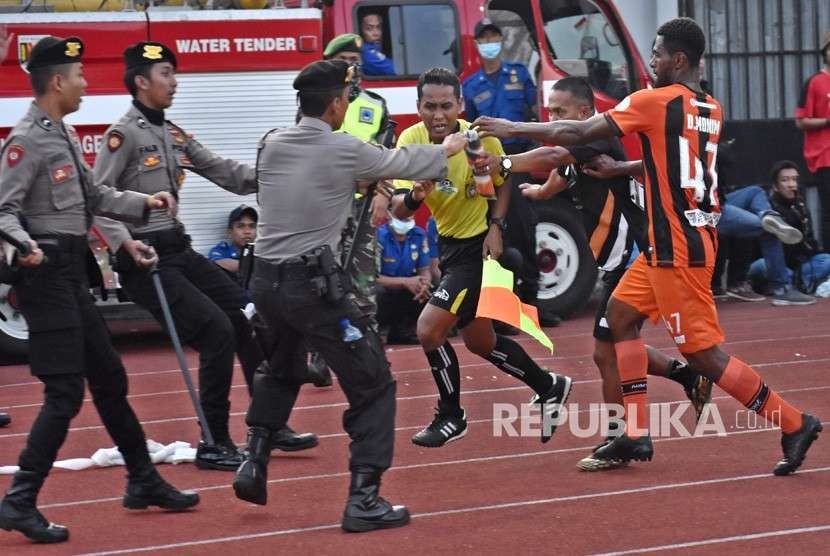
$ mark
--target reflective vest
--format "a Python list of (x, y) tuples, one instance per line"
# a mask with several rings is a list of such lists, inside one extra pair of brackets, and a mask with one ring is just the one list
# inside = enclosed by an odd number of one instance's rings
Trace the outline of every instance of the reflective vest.
[(349, 104), (342, 126), (338, 131), (345, 132), (365, 142), (378, 143), (378, 136), (385, 126), (386, 114), (385, 101), (379, 96), (362, 89), (360, 96)]

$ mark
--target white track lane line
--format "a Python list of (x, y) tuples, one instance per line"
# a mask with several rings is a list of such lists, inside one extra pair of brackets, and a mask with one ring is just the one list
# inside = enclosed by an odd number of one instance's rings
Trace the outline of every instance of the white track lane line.
[[(462, 391), (462, 395), (473, 395), (487, 393), (523, 390), (527, 386), (517, 386), (500, 388), (473, 390)], [(196, 417), (190, 416), (151, 420), (140, 421), (141, 426), (179, 422), (194, 421)], [(333, 403), (293, 407), (292, 411), (348, 407), (348, 402), (335, 402)], [(790, 365), (826, 361), (830, 361), (829, 358), (818, 360), (800, 360), (752, 365), (754, 367)], [(800, 392), (827, 389), (828, 385), (819, 387), (812, 387), (777, 390), (778, 393)], [(103, 425), (92, 425), (81, 427), (71, 427), (68, 432), (96, 431), (104, 429)], [(409, 401), (434, 398), (436, 393), (413, 396), (398, 397), (397, 401)], [(6, 438), (28, 437), (28, 432), (0, 434), (0, 441)], [(592, 379), (588, 380), (573, 381), (573, 384), (589, 384), (601, 382), (601, 379)], [(690, 403), (685, 399), (660, 403), (676, 404), (681, 403)], [(247, 412), (231, 412), (230, 417), (244, 416)], [(731, 399), (731, 396), (717, 396), (712, 399)], [(469, 422), (484, 422), (481, 420)], [(580, 413), (587, 411), (583, 409)]]
[[(566, 448), (490, 456), (403, 465), (391, 467), (387, 472), (392, 472), (443, 466), (518, 459), (588, 451), (596, 447), (592, 445), (572, 448)], [(779, 430), (774, 428), (768, 429), (755, 429), (730, 432), (723, 436), (713, 434), (694, 437), (678, 437), (653, 439), (653, 443), (675, 442), (687, 440), (732, 437), (747, 434), (754, 434)], [(304, 475), (274, 479), (268, 479), (267, 484), (274, 484), (344, 477), (349, 477), (350, 472), (336, 472), (310, 475)], [(37, 506), (41, 509), (68, 507), (116, 501), (120, 501), (122, 497), (105, 497), (107, 498), (90, 499), (41, 505)], [(232, 488), (230, 483), (222, 483), (224, 484), (191, 488), (198, 492), (202, 492)], [(830, 424), (830, 421), (825, 421), (821, 424)]]
[[(413, 514), (412, 519), (420, 519), (450, 515), (509, 509), (619, 496), (693, 487), (763, 479), (768, 479), (775, 476), (768, 474), (753, 474), (678, 483), (671, 483), (619, 490), (515, 502), (499, 504), (475, 506)], [(138, 547), (82, 554), (81, 556), (104, 556), (177, 549), (186, 547), (248, 540), (339, 528), (339, 524), (327, 524), (301, 528), (283, 529), (245, 535), (239, 535), (150, 546)], [(801, 474), (830, 472), (830, 466), (801, 470)]]
[[(749, 343), (776, 341), (784, 341), (792, 339), (814, 339), (830, 337), (830, 333), (821, 335), (789, 337), (758, 338), (747, 340), (727, 341), (722, 345), (735, 345)], [(592, 357), (591, 353), (566, 356), (554, 356), (534, 357), (535, 361), (559, 361), (571, 359), (583, 359)], [(179, 369), (136, 372), (128, 372), (128, 378), (143, 376), (179, 373)], [(0, 389), (6, 388), (41, 385), (41, 381), (30, 381), (10, 384), (0, 385)], [(413, 369), (391, 372), (395, 376), (414, 373), (427, 372), (430, 368), (423, 368)], [(461, 368), (488, 366), (490, 362), (477, 362), (468, 364), (461, 364)], [(403, 348), (392, 350), (386, 353), (396, 353), (414, 350), (421, 350), (420, 346), (412, 348)], [(674, 351), (675, 345), (656, 347), (659, 351)], [(531, 338), (519, 338), (516, 342), (523, 343), (536, 342)], [(577, 338), (584, 337), (585, 333), (578, 335), (564, 336), (561, 338)], [(244, 388), (245, 384), (236, 384), (233, 388)], [(455, 342), (454, 347), (463, 347), (463, 343)], [(188, 368), (192, 372), (198, 372), (198, 367)], [(240, 368), (240, 364), (235, 364), (234, 369)]]
[[(811, 363), (817, 363), (830, 361), (830, 358), (820, 358), (818, 359), (801, 359), (779, 362), (771, 362), (750, 364), (750, 366), (763, 368), (764, 367), (788, 364)], [(187, 390), (181, 389), (176, 390), (172, 390), (142, 393), (143, 394), (128, 394), (128, 400), (167, 395), (174, 395), (187, 394)], [(578, 355), (563, 357), (541, 357), (533, 359), (536, 361), (546, 361), (554, 359), (562, 360), (569, 359), (586, 359), (591, 357), (591, 354), (582, 354)], [(6, 406), (0, 406), (0, 410), (7, 410), (22, 409), (40, 407), (43, 403), (30, 403), (28, 404), (22, 404)], [(393, 376), (399, 376), (405, 374), (423, 373), (429, 371), (429, 367), (409, 370), (393, 372)], [(478, 362), (460, 365), (460, 369), (465, 369), (491, 366), (490, 362)], [(237, 384), (232, 386), (232, 389), (248, 388), (245, 384)], [(38, 381), (30, 383), (18, 383), (17, 386), (28, 385), (26, 384), (38, 385), (43, 384)], [(158, 371), (161, 373), (180, 372), (178, 371)], [(84, 403), (91, 402), (91, 398), (85, 398)]]
[(825, 531), (830, 531), (830, 524), (816, 526), (770, 531), (725, 537), (714, 538), (702, 540), (658, 546), (646, 547), (614, 552), (598, 553), (591, 556), (617, 556), (683, 549), (731, 542), (746, 541), (764, 538), (786, 536)]

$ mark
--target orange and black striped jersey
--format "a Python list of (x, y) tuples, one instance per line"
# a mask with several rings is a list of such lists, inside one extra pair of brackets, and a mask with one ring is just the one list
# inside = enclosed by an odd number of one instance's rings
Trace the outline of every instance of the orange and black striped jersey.
[(638, 133), (642, 146), (646, 192), (645, 205), (649, 223), (649, 251), (645, 258), (651, 266), (681, 267), (698, 266), (714, 266), (718, 242), (716, 228), (721, 213), (717, 198), (717, 177), (715, 166), (718, 145), (723, 125), (722, 109), (718, 101), (708, 95), (696, 92), (679, 83), (664, 87), (638, 91), (628, 96), (604, 115), (620, 135)]

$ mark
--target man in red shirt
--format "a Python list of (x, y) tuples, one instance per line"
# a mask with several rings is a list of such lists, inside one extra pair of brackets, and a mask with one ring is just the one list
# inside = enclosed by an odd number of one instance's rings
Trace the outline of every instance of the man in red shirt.
[(821, 216), (822, 246), (825, 251), (830, 250), (830, 32), (827, 32), (821, 43), (821, 55), (825, 66), (806, 81), (801, 93), (799, 103), (795, 111), (795, 121), (798, 128), (804, 130), (804, 146), (803, 153), (808, 168), (815, 176), (820, 199), (822, 212)]

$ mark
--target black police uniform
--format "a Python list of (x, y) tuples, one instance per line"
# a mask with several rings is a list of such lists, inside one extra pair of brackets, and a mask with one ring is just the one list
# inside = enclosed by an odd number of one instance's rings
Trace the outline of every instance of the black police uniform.
[[(100, 218), (96, 223), (117, 253), (117, 268), (122, 286), (130, 299), (147, 310), (164, 326), (163, 314), (149, 271), (137, 266), (127, 252), (119, 247), (124, 241), (131, 238), (153, 245), (159, 256), (158, 268), (178, 333), (184, 342), (199, 352), (200, 402), (215, 443), (212, 447), (200, 441), (195, 463), (200, 468), (234, 471), (243, 460), (229, 434), (230, 393), (235, 352), (248, 368), (264, 358), (253, 338), (251, 326), (241, 310), (246, 304), (244, 290), (221, 269), (191, 248), (191, 241), (180, 221), (154, 210), (146, 224), (129, 227)], [(164, 112), (147, 107), (136, 99), (126, 115), (106, 132), (105, 145), (96, 157), (95, 174), (97, 180), (115, 183), (120, 189), (151, 193), (168, 191), (177, 196), (184, 179), (184, 169), (194, 171), (233, 193), (244, 194), (255, 191), (254, 168), (215, 155), (178, 127), (165, 119)], [(124, 56), (126, 70), (164, 62), (177, 66), (175, 55), (162, 43), (142, 42), (125, 49)], [(254, 370), (247, 368), (246, 375), (252, 375)]]
[[(399, 176), (411, 179), (439, 179), (446, 175), (446, 151), (438, 145), (416, 146), (391, 151), (342, 133), (333, 133), (330, 125), (321, 119), (305, 117), (295, 127), (271, 133), (261, 141), (258, 163), (259, 204), (261, 208), (254, 273), (251, 289), (258, 310), (270, 327), (279, 330), (271, 374), (256, 377), (252, 402), (246, 418), (250, 428), (247, 462), (240, 467), (233, 485), (238, 497), (259, 504), (265, 504), (270, 431), (283, 425), (290, 414), (303, 378), (292, 375), (298, 352), (304, 351), (304, 340), (321, 353), (337, 376), (350, 404), (342, 421), (352, 440), (350, 448), (351, 489), (342, 524), (346, 530), (360, 531), (405, 525), (409, 518), (406, 508), (394, 507), (379, 497), (380, 474), (391, 465), (394, 439), (395, 385), (379, 339), (368, 318), (346, 294), (346, 274), (337, 263), (340, 234), (352, 204), (356, 181)], [(343, 92), (354, 70), (342, 61), (320, 61), (305, 67), (294, 82), (294, 88), (302, 92)]]
[[(85, 379), (102, 422), (124, 457), (129, 479), (124, 505), (131, 508), (145, 508), (150, 504), (172, 509), (182, 509), (198, 504), (198, 494), (177, 491), (160, 478), (148, 455), (144, 433), (127, 399), (128, 383), (125, 369), (110, 340), (109, 333), (88, 289), (87, 262), (90, 254), (86, 234), (94, 213), (141, 222), (146, 216), (147, 195), (118, 192), (110, 187), (94, 184), (76, 133), (71, 127), (43, 112), (36, 101), (10, 134), (0, 162), (0, 227), (20, 243), (34, 239), (47, 257), (38, 267), (23, 268), (14, 287), (30, 332), (30, 371), (44, 383), (44, 401), (19, 459), (19, 469), (0, 507), (0, 528), (20, 531), (37, 542), (61, 542), (69, 538), (67, 528), (49, 523), (36, 509), (36, 497), (67, 435), (70, 423), (83, 404)], [(80, 62), (84, 46), (78, 38), (45, 37), (34, 46), (27, 69), (31, 70)]]

